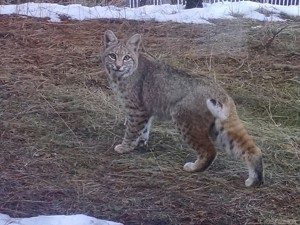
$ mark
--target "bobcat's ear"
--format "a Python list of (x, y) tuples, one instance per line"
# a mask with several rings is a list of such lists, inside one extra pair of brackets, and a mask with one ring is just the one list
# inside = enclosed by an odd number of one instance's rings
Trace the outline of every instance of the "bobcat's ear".
[(104, 45), (105, 49), (113, 44), (117, 44), (118, 42), (118, 40), (114, 33), (110, 30), (107, 30), (104, 35)]
[(132, 36), (127, 42), (127, 46), (132, 49), (133, 49), (135, 53), (136, 52), (138, 51), (141, 40), (141, 36), (140, 34), (136, 34)]

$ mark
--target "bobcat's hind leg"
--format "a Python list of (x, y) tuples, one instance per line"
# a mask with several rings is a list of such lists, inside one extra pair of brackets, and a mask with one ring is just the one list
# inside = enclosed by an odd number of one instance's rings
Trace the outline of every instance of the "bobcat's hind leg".
[(203, 130), (204, 123), (199, 122), (199, 117), (186, 114), (179, 113), (172, 116), (174, 121), (177, 128), (180, 132), (184, 139), (197, 153), (197, 160), (194, 162), (189, 162), (184, 165), (183, 169), (188, 172), (201, 172), (206, 170), (212, 163), (216, 157), (217, 152), (216, 151), (213, 144), (210, 139), (205, 129)]
[(146, 115), (140, 115), (138, 116), (129, 116), (129, 117), (126, 121), (126, 129), (124, 137), (122, 143), (118, 145), (113, 149), (119, 153), (126, 153), (131, 151), (138, 147), (146, 145), (149, 138), (150, 131), (152, 122), (152, 117), (148, 118), (150, 117)]
[(246, 181), (245, 180), (245, 184), (247, 187), (258, 186), (262, 185), (264, 182), (264, 173), (262, 156), (261, 152), (257, 147), (257, 152), (253, 154), (247, 154), (245, 157), (245, 161), (248, 167), (249, 173), (249, 175)]
[[(264, 183), (264, 178), (263, 165), (262, 154), (261, 150), (257, 147), (252, 139), (249, 135), (239, 119), (233, 101), (229, 99), (228, 106), (222, 104), (214, 99), (207, 99), (207, 106), (211, 113), (215, 116), (215, 120), (211, 127), (209, 132), (211, 137), (225, 152), (238, 158), (243, 160), (246, 164), (249, 172), (249, 176), (245, 182), (246, 187), (254, 186), (258, 186)], [(228, 109), (230, 105), (230, 112)]]
[[(205, 145), (201, 144), (203, 145), (191, 144), (193, 143), (189, 144), (195, 147), (193, 147), (197, 152), (197, 160), (194, 162), (188, 162), (184, 165), (183, 169), (188, 172), (202, 172), (209, 168), (209, 167), (213, 162), (216, 157), (217, 154), (212, 144), (207, 142), (207, 144)], [(201, 142), (204, 141), (211, 141), (208, 139), (206, 140), (202, 139), (201, 138)], [(197, 148), (195, 145), (199, 146)]]

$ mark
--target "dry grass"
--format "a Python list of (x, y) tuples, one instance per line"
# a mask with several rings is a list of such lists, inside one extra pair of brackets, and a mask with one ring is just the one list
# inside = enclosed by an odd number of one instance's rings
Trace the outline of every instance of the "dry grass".
[[(1, 68), (0, 83), (0, 148), (2, 152), (0, 159), (0, 212), (16, 217), (34, 216), (41, 214), (66, 214), (83, 213), (101, 218), (116, 220), (128, 224), (298, 224), (300, 220), (300, 173), (300, 114), (300, 89), (297, 81), (298, 71), (279, 69), (273, 65), (280, 63), (297, 66), (299, 62), (300, 45), (299, 30), (293, 25), (275, 38), (272, 44), (266, 50), (265, 45), (272, 36), (272, 30), (277, 30), (286, 24), (266, 24), (247, 20), (215, 21), (216, 26), (145, 22), (103, 20), (78, 22), (68, 21), (54, 24), (36, 19), (1, 16), (0, 21)], [(113, 146), (121, 141), (124, 129), (122, 112), (109, 89), (99, 58), (103, 33), (107, 29), (117, 30), (118, 36), (127, 37), (136, 32), (143, 33), (143, 47), (157, 57), (179, 68), (210, 76), (223, 84), (236, 100), (240, 114), (246, 126), (265, 153), (266, 183), (262, 188), (245, 188), (243, 181), (247, 173), (242, 163), (221, 154), (210, 169), (204, 173), (188, 174), (181, 169), (185, 161), (193, 160), (195, 155), (180, 139), (171, 124), (156, 122), (148, 147), (125, 155), (119, 155), (113, 151)]]

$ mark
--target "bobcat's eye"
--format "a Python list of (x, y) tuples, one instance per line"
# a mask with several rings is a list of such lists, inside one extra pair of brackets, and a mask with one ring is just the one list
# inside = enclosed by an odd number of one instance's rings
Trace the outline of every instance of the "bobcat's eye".
[(116, 60), (116, 55), (113, 53), (112, 53), (108, 55), (112, 60)]
[(123, 59), (124, 61), (128, 61), (132, 58), (128, 55), (125, 55)]

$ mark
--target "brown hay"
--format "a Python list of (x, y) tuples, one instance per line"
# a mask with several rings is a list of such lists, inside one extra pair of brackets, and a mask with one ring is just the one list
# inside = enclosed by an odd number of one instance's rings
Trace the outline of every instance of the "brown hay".
[[(299, 160), (299, 84), (288, 81), (296, 75), (294, 71), (281, 71), (271, 66), (288, 60), (290, 64), (296, 66), (298, 61), (291, 50), (299, 52), (299, 30), (290, 30), (289, 35), (276, 37), (270, 51), (276, 54), (268, 54), (261, 49), (257, 50), (257, 46), (270, 38), (269, 27), (258, 30), (251, 28), (264, 23), (243, 20), (229, 21), (213, 21), (217, 26), (201, 25), (185, 25), (166, 23), (102, 20), (75, 22), (50, 23), (45, 20), (7, 16), (0, 16), (1, 69), (0, 82), (0, 144), (2, 152), (0, 159), (0, 211), (16, 218), (44, 214), (67, 214), (82, 213), (101, 218), (116, 220), (128, 224), (296, 224), (300, 221)], [(118, 32), (118, 36), (127, 37), (136, 32), (143, 33), (143, 48), (174, 66), (196, 73), (200, 71), (223, 83), (236, 100), (241, 117), (249, 131), (263, 150), (265, 157), (266, 183), (262, 188), (246, 189), (243, 182), (247, 172), (241, 163), (221, 154), (210, 169), (204, 173), (188, 174), (182, 170), (183, 162), (194, 159), (194, 153), (178, 138), (178, 134), (169, 123), (155, 123), (148, 147), (125, 155), (119, 155), (113, 151), (114, 145), (120, 142), (123, 134), (123, 115), (109, 89), (99, 57), (101, 50), (103, 32), (108, 28)]]

